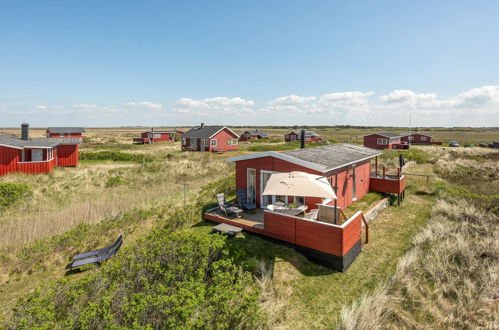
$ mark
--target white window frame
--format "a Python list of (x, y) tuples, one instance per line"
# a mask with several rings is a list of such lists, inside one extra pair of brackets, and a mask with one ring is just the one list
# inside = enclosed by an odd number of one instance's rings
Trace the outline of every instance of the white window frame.
[(182, 145), (186, 145), (186, 138), (182, 138)]
[(229, 145), (238, 145), (238, 139), (229, 139), (227, 143)]
[(386, 138), (377, 138), (377, 144), (380, 145), (388, 145), (388, 139)]
[(190, 146), (192, 147), (196, 147), (197, 149), (197, 138), (191, 138), (190, 141)]
[[(297, 204), (303, 204), (304, 206), (305, 202), (305, 196), (294, 196), (294, 203)], [(297, 199), (303, 199), (303, 202), (301, 202)]]
[(413, 141), (414, 139), (414, 135), (413, 137), (412, 135), (408, 137), (408, 140)]
[(428, 138), (426, 136), (422, 136), (421, 139), (423, 141), (427, 141)]
[[(265, 170), (260, 170), (260, 182), (259, 186), (260, 190), (260, 208), (265, 209), (266, 207), (266, 205), (264, 205), (264, 198), (263, 194), (262, 194), (264, 190), (263, 183), (264, 179), (263, 181), (264, 174), (272, 174), (281, 173), (281, 172)], [(276, 200), (276, 195), (272, 195), (271, 202), (271, 204), (275, 204)], [(288, 200), (288, 196), (281, 195), (279, 196), (283, 196), (286, 198), (286, 202)]]
[(211, 139), (210, 142), (210, 146), (215, 147), (217, 146), (217, 139)]
[(203, 147), (207, 147), (209, 144), (209, 139), (202, 139), (201, 142), (201, 146)]

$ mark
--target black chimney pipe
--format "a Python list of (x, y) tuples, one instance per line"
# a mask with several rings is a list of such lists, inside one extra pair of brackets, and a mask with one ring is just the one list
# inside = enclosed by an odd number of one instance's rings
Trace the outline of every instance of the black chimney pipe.
[(301, 131), (301, 141), (300, 148), (305, 148), (305, 131), (303, 128)]
[(28, 140), (29, 138), (29, 124), (25, 123), (22, 123), (21, 126), (21, 139), (24, 140)]

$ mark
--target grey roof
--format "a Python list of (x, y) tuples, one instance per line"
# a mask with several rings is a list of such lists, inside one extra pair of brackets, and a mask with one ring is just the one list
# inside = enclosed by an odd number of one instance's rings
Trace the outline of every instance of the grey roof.
[[(313, 131), (305, 131), (305, 136), (318, 136), (320, 135)], [(301, 136), (301, 131), (293, 131), (290, 133), (294, 133), (298, 135), (299, 136)]]
[[(196, 126), (190, 129), (190, 130), (183, 134), (182, 138), (209, 138), (211, 137), (219, 131), (226, 127), (227, 126), (222, 126), (216, 125), (218, 126), (206, 126), (202, 127), (200, 126)], [(238, 135), (234, 133), (237, 137), (239, 137)]]
[(397, 137), (401, 137), (401, 135), (396, 133), (386, 132), (380, 132), (376, 133), (372, 133), (365, 136), (375, 135), (379, 135), (384, 136), (390, 138)]
[(404, 132), (406, 133), (402, 133), (399, 135), (403, 137), (411, 135), (418, 134), (431, 137), (433, 136), (425, 133), (419, 132), (414, 132), (408, 133), (410, 132)]
[(82, 127), (49, 127), (47, 130), (48, 132), (53, 133), (66, 133), (64, 134), (71, 133), (84, 133), (85, 131), (86, 130)]
[(23, 140), (15, 137), (4, 135), (0, 135), (0, 144), (17, 148), (26, 148), (33, 147), (46, 148), (55, 147), (59, 145), (73, 145), (80, 144), (81, 142), (80, 138), (32, 138), (27, 140)]
[(325, 168), (329, 170), (340, 167), (379, 155), (382, 153), (377, 150), (357, 145), (347, 144), (333, 144), (335, 145), (318, 146), (320, 147), (298, 149), (283, 151), (281, 153), (288, 156), (307, 162), (315, 164)]
[(251, 130), (245, 131), (251, 134), (252, 135), (257, 135), (263, 138), (267, 138), (269, 137), (268, 134), (260, 130), (256, 129), (255, 130)]
[(168, 133), (177, 133), (177, 131), (173, 130), (148, 130), (150, 131), (146, 131), (142, 133), (159, 133), (163, 134)]

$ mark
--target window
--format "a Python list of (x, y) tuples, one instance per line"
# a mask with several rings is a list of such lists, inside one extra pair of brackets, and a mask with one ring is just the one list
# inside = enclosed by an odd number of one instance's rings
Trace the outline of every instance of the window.
[(295, 196), (294, 199), (294, 203), (299, 204), (303, 204), (301, 205), (305, 204), (305, 197), (301, 196)]
[(388, 139), (384, 138), (377, 138), (377, 144), (380, 145), (388, 145)]
[(191, 137), (190, 142), (191, 147), (197, 147), (197, 139), (193, 138), (192, 139)]
[(426, 141), (427, 139), (427, 137), (423, 136), (421, 138), (422, 141)]
[(185, 145), (186, 145), (186, 138), (182, 138), (182, 144)]
[(202, 147), (207, 147), (209, 144), (208, 139), (202, 139), (201, 141)]
[(238, 140), (236, 139), (229, 139), (227, 143), (229, 145), (238, 145)]
[(211, 142), (211, 146), (217, 146), (217, 139), (212, 139)]
[(412, 135), (408, 137), (408, 140), (412, 141), (413, 139), (414, 141), (414, 135), (413, 137)]

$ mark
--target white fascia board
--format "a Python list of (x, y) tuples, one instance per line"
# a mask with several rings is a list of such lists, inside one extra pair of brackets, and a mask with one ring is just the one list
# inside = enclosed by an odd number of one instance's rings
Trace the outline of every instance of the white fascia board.
[(209, 137), (211, 139), (212, 138), (220, 132), (225, 129), (229, 130), (232, 134), (234, 134), (238, 139), (241, 137), (229, 128), (226, 126), (225, 126), (223, 127), (219, 130), (213, 134)]
[(22, 150), (23, 148), (24, 147), (12, 146), (13, 145), (0, 144), (0, 146), (1, 146), (9, 148), (17, 149)]
[(308, 162), (289, 156), (276, 152), (272, 151), (263, 152), (254, 154), (237, 156), (226, 159), (230, 162), (235, 162), (245, 160), (261, 158), (268, 157), (273, 157), (301, 166), (317, 171), (324, 173), (326, 172), (326, 168), (322, 166)]

